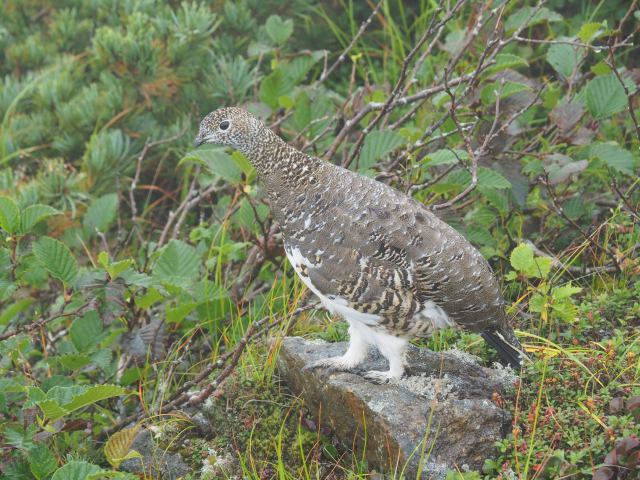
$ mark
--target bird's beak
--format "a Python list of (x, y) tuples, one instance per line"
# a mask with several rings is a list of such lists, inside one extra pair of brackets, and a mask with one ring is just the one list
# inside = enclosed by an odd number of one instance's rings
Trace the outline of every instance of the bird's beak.
[(205, 143), (206, 141), (205, 139), (198, 136), (194, 141), (194, 148), (196, 148)]

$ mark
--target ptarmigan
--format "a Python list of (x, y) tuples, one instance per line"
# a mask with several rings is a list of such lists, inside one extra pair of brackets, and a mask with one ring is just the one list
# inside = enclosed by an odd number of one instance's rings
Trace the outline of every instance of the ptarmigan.
[(279, 222), (288, 259), (302, 280), (320, 299), (326, 309), (345, 318), (349, 325), (350, 344), (344, 356), (324, 359), (309, 366), (349, 371), (365, 359), (369, 345), (375, 345), (389, 363), (389, 371), (367, 371), (366, 377), (379, 382), (401, 377), (405, 371), (404, 352), (410, 338), (430, 335), (434, 330), (446, 327), (461, 327), (481, 334), (500, 354), (505, 361), (514, 366), (520, 365), (522, 349), (507, 320), (499, 285), (488, 264), (481, 254), (454, 229), (439, 219), (418, 201), (384, 184), (299, 151), (287, 144), (250, 113), (238, 108), (222, 108), (211, 113), (202, 120), (195, 145), (209, 143), (230, 146), (240, 151), (252, 162), (269, 197), (274, 215)]

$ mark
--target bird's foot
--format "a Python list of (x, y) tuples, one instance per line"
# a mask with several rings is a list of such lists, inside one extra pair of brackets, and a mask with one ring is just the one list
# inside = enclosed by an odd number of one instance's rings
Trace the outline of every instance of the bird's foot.
[(365, 372), (363, 376), (368, 380), (372, 381), (374, 383), (379, 384), (383, 384), (388, 383), (392, 379), (398, 379), (402, 377), (402, 373), (398, 374), (390, 370), (388, 371), (378, 371), (373, 370)]
[(316, 361), (308, 363), (303, 367), (302, 371), (312, 370), (317, 368), (321, 368), (325, 369), (329, 372), (345, 371), (349, 371), (356, 367), (358, 363), (355, 363), (349, 359), (342, 356), (335, 356), (337, 357), (332, 357), (320, 359)]

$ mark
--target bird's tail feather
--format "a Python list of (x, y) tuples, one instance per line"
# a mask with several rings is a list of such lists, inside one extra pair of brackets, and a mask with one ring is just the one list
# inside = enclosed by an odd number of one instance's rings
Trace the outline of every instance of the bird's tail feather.
[(484, 330), (481, 334), (485, 341), (498, 352), (502, 360), (514, 368), (520, 368), (523, 361), (527, 356), (517, 338), (511, 329), (505, 330)]

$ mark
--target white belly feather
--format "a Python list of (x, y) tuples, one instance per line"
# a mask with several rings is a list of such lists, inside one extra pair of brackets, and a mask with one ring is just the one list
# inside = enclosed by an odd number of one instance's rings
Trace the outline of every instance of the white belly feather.
[(314, 266), (303, 256), (298, 248), (285, 248), (287, 258), (302, 281), (321, 301), (324, 307), (332, 313), (340, 315), (349, 320), (358, 321), (371, 326), (376, 325), (381, 317), (377, 315), (360, 312), (353, 309), (348, 306), (348, 301), (342, 298), (333, 296), (330, 298), (321, 293), (311, 282), (309, 277), (303, 274), (300, 268), (303, 265), (310, 269)]
[[(288, 260), (302, 281), (321, 301), (324, 307), (332, 313), (340, 315), (351, 323), (353, 321), (357, 321), (369, 326), (374, 326), (378, 324), (382, 316), (360, 312), (348, 306), (348, 301), (344, 298), (333, 296), (327, 296), (321, 293), (312, 283), (308, 275), (304, 274), (301, 268), (304, 265), (308, 270), (313, 269), (313, 264), (304, 257), (298, 248), (293, 248), (287, 247), (285, 250)], [(415, 315), (423, 322), (427, 322), (431, 323), (429, 331), (456, 326), (456, 323), (447, 315), (445, 311), (433, 302), (429, 301), (425, 305), (423, 309)]]

